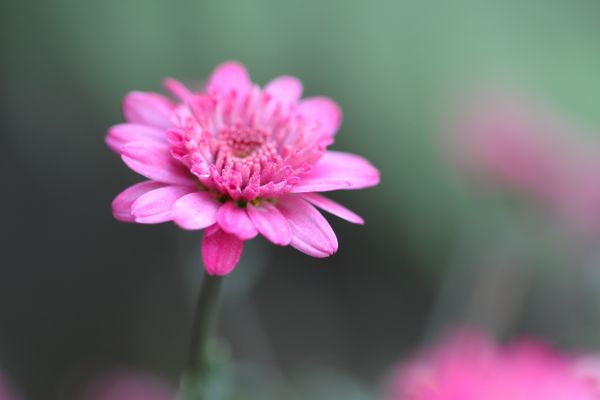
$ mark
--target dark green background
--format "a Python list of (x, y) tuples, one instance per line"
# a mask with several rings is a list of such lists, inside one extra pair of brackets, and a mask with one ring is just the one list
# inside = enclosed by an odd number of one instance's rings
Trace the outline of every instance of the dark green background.
[(238, 374), (239, 398), (280, 398), (280, 385), (293, 387), (300, 398), (367, 398), (377, 392), (390, 366), (425, 338), (434, 338), (469, 314), (469, 289), (489, 248), (506, 265), (529, 277), (518, 316), (502, 334), (532, 333), (569, 347), (596, 346), (597, 275), (593, 255), (583, 263), (593, 267), (571, 273), (572, 257), (557, 250), (532, 212), (499, 198), (472, 196), (471, 188), (456, 183), (438, 142), (458, 97), (480, 85), (504, 85), (540, 95), (591, 129), (600, 127), (600, 3), (592, 0), (416, 1), (171, 1), (111, 0), (104, 1), (28, 0), (1, 3), (0, 169), (2, 176), (0, 278), (0, 364), (15, 385), (32, 399), (69, 399), (85, 381), (103, 370), (120, 367), (149, 371), (175, 382), (185, 360), (192, 307), (201, 275), (200, 234), (177, 230), (173, 225), (137, 226), (118, 223), (111, 218), (110, 201), (119, 191), (138, 180), (103, 143), (106, 128), (121, 121), (120, 102), (127, 90), (158, 90), (165, 75), (191, 82), (203, 80), (217, 63), (234, 58), (243, 62), (260, 85), (279, 74), (293, 74), (303, 79), (306, 95), (327, 95), (340, 103), (345, 119), (334, 148), (364, 155), (382, 170), (382, 185), (366, 191), (337, 193), (333, 196), (366, 218), (364, 228), (329, 218), (340, 239), (340, 251), (330, 259), (316, 260), (288, 248), (275, 248), (258, 239), (246, 248), (243, 262), (227, 281), (220, 334), (231, 344), (235, 358), (255, 372)]

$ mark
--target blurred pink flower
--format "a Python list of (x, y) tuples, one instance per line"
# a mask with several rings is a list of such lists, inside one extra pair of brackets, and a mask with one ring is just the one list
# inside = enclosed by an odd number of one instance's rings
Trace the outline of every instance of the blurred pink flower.
[(83, 395), (82, 400), (176, 400), (176, 392), (166, 383), (153, 376), (138, 373), (124, 372), (114, 372), (96, 379), (87, 389)]
[(13, 388), (4, 376), (0, 375), (0, 400), (18, 400), (21, 398), (17, 394), (13, 389)]
[(537, 201), (577, 232), (600, 234), (600, 143), (565, 119), (541, 105), (510, 93), (484, 93), (472, 100), (459, 116), (451, 144), (453, 154), (458, 164), (482, 182), (502, 185)]
[(209, 274), (222, 275), (230, 273), (239, 260), (245, 240), (251, 239), (259, 233), (276, 245), (290, 245), (313, 257), (326, 257), (336, 252), (339, 243), (331, 227), (315, 206), (353, 223), (364, 223), (360, 217), (341, 205), (317, 193), (341, 189), (360, 189), (376, 185), (379, 181), (379, 172), (366, 159), (352, 154), (328, 150), (341, 123), (341, 110), (335, 102), (325, 97), (314, 97), (301, 100), (302, 84), (297, 78), (289, 76), (276, 77), (262, 89), (252, 83), (245, 68), (237, 62), (227, 62), (217, 67), (209, 79), (204, 92), (192, 92), (175, 80), (167, 79), (164, 86), (181, 101), (174, 102), (158, 94), (132, 91), (124, 100), (123, 112), (127, 123), (116, 125), (109, 130), (106, 141), (131, 169), (149, 179), (130, 187), (116, 197), (113, 203), (113, 215), (124, 222), (153, 223), (173, 221), (185, 230), (205, 230), (202, 246), (203, 261)]
[(596, 238), (600, 236), (600, 143), (589, 142), (587, 147), (582, 146), (572, 152), (572, 161), (565, 170), (562, 180), (551, 199), (551, 207), (577, 234)]
[(466, 169), (482, 181), (500, 184), (532, 196), (544, 198), (552, 194), (560, 182), (566, 160), (565, 146), (570, 144), (559, 129), (561, 124), (549, 113), (533, 107), (531, 103), (511, 94), (491, 92), (482, 94), (472, 100), (459, 116), (453, 144), (457, 160)]
[(477, 332), (463, 332), (452, 337), (448, 340), (411, 361), (403, 365), (393, 374), (386, 399), (391, 400), (575, 400), (599, 400), (600, 396), (589, 379), (576, 369), (576, 359), (559, 354), (543, 344), (535, 341), (525, 341), (503, 347), (495, 344), (488, 338)]

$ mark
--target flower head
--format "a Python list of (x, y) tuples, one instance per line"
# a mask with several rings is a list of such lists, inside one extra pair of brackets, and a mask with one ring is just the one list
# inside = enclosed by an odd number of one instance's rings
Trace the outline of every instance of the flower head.
[(341, 111), (336, 103), (325, 97), (300, 99), (303, 85), (297, 78), (286, 76), (278, 77), (262, 88), (252, 83), (245, 68), (237, 62), (228, 62), (216, 67), (202, 92), (192, 92), (174, 79), (166, 79), (165, 86), (178, 100), (172, 101), (156, 93), (132, 92), (125, 97), (123, 108), (126, 123), (113, 126), (105, 139), (110, 148), (120, 154), (126, 165), (149, 180), (133, 185), (117, 196), (113, 203), (113, 215), (122, 222), (157, 223), (173, 221), (185, 230), (205, 230), (202, 246), (203, 261), (209, 274), (226, 275), (236, 266), (242, 252), (243, 242), (261, 234), (274, 244), (291, 246), (314, 257), (325, 257), (334, 253), (338, 246), (335, 233), (315, 206), (354, 223), (364, 223), (358, 215), (316, 192), (344, 189), (360, 189), (376, 185), (379, 181), (379, 173), (365, 158), (352, 154), (328, 150), (341, 123)]
[(455, 336), (420, 357), (401, 366), (392, 377), (387, 400), (527, 400), (533, 399), (546, 400), (600, 400), (600, 394), (587, 374), (582, 373), (577, 358), (571, 359), (554, 351), (543, 344), (531, 341), (517, 343), (504, 347), (499, 346), (483, 335), (476, 332), (469, 332)]

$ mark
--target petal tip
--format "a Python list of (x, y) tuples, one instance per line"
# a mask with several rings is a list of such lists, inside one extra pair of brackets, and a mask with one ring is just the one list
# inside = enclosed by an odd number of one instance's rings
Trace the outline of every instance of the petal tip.
[(249, 74), (245, 67), (241, 62), (235, 61), (226, 61), (215, 68), (208, 81), (207, 89), (209, 93), (217, 91), (223, 92), (227, 94), (232, 91), (239, 91), (243, 92), (249, 89), (252, 85)]
[(182, 83), (177, 79), (170, 77), (168, 77), (163, 80), (163, 87), (169, 92), (176, 97), (180, 99), (185, 102), (189, 99), (192, 95), (191, 91)]
[(218, 228), (209, 227), (205, 232), (202, 242), (202, 259), (207, 273), (211, 275), (223, 276), (229, 274), (237, 265), (241, 256), (244, 242), (236, 237)]
[(122, 143), (116, 139), (115, 140), (114, 134), (111, 134), (111, 130), (114, 128), (110, 128), (107, 134), (104, 139), (105, 143), (110, 150), (118, 154), (121, 154), (121, 151), (123, 143)]

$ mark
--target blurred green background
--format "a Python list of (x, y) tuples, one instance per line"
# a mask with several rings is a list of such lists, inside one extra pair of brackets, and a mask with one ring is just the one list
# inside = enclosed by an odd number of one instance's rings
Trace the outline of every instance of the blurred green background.
[[(600, 2), (592, 0), (332, 1), (115, 1), (5, 1), (0, 5), (1, 55), (0, 163), (3, 181), (0, 286), (0, 365), (15, 384), (31, 399), (67, 399), (99, 371), (119, 367), (148, 371), (175, 382), (185, 360), (192, 308), (202, 272), (199, 234), (180, 231), (171, 225), (139, 226), (116, 223), (110, 213), (110, 201), (124, 187), (139, 180), (104, 145), (106, 128), (121, 121), (120, 101), (129, 90), (161, 91), (161, 80), (168, 75), (189, 83), (202, 81), (218, 63), (232, 58), (243, 62), (260, 85), (277, 75), (292, 74), (303, 79), (306, 95), (328, 95), (342, 106), (345, 118), (334, 148), (364, 155), (382, 170), (382, 185), (368, 191), (337, 193), (333, 196), (363, 216), (367, 222), (363, 228), (329, 218), (341, 241), (338, 254), (322, 261), (256, 240), (245, 250), (244, 260), (226, 284), (220, 331), (241, 366), (237, 380), (241, 398), (280, 398), (279, 386), (291, 386), (304, 398), (368, 398), (376, 393), (391, 365), (424, 340), (436, 337), (447, 327), (470, 319), (502, 334), (534, 333), (565, 346), (598, 346), (600, 275), (592, 268), (571, 269), (573, 263), (598, 264), (593, 252), (584, 261), (560, 250), (544, 224), (532, 212), (499, 196), (476, 196), (454, 176), (438, 142), (457, 97), (480, 85), (494, 84), (516, 86), (548, 98), (552, 104), (591, 128), (600, 128)], [(509, 287), (494, 304), (516, 303), (508, 324), (470, 294), (482, 279), (494, 287)]]

